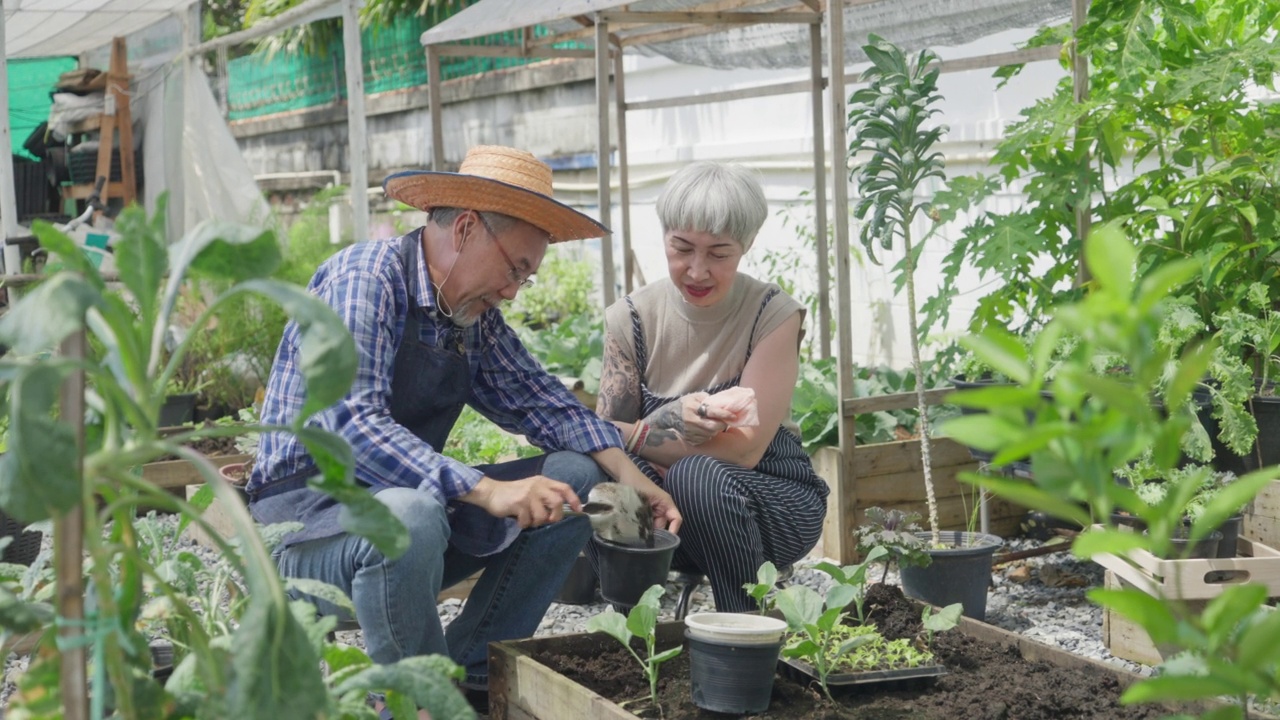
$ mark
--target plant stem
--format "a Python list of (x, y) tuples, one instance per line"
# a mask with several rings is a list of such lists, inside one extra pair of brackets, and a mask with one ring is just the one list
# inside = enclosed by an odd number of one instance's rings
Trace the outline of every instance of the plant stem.
[(919, 409), (919, 427), (922, 468), (933, 547), (940, 545), (939, 517), (931, 470), (930, 430), (926, 403), (924, 374), (920, 358), (914, 279), (914, 260), (910, 229), (909, 215), (902, 225), (905, 249), (906, 281), (908, 308), (909, 335), (911, 340), (912, 361), (916, 379), (917, 402)]

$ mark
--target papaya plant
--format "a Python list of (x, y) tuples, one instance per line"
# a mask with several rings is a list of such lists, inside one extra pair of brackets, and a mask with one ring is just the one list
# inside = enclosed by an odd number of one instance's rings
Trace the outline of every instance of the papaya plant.
[[(354, 481), (351, 450), (342, 438), (307, 426), (308, 417), (344, 397), (355, 373), (355, 346), (339, 316), (303, 288), (269, 278), (281, 259), (279, 245), (270, 231), (214, 221), (203, 222), (175, 243), (167, 241), (163, 200), (151, 218), (134, 206), (120, 213), (115, 228), (119, 283), (109, 285), (69, 238), (44, 222), (33, 227), (43, 247), (58, 259), (47, 266), (48, 277), (21, 297), (0, 322), (0, 342), (12, 348), (0, 361), (0, 390), (8, 397), (0, 411), (9, 421), (9, 448), (0, 460), (0, 509), (25, 522), (53, 519), (55, 527), (57, 643), (48, 631), (5, 714), (15, 717), (43, 717), (48, 708), (78, 707), (74, 715), (104, 717), (108, 700), (119, 718), (340, 717), (372, 713), (364, 705), (366, 690), (389, 689), (407, 696), (439, 718), (470, 717), (466, 700), (449, 686), (447, 661), (407, 683), (402, 679), (425, 668), (423, 658), (381, 668), (348, 656), (343, 674), (324, 677), (321, 658), (337, 662), (323, 640), (333, 618), (318, 618), (311, 604), (291, 601), (254, 522), (212, 463), (187, 444), (203, 437), (279, 431), (296, 433), (322, 470), (311, 486), (340, 500), (348, 509), (347, 529), (367, 536), (387, 557), (396, 558), (408, 545), (403, 525)], [(164, 393), (193, 339), (231, 298), (250, 293), (283, 308), (300, 327), (307, 400), (291, 426), (222, 425), (161, 435), (157, 421)], [(228, 622), (204, 622), (202, 605), (183, 583), (188, 573), (157, 552), (136, 510), (143, 505), (175, 512), (214, 539), (230, 569), (217, 580), (243, 589)], [(167, 454), (190, 461), (233, 519), (237, 542), (224, 541), (194, 506), (143, 480), (139, 466)], [(229, 281), (175, 349), (163, 342), (180, 292), (191, 273)], [(163, 687), (152, 677), (151, 639), (140, 632), (142, 614), (156, 597), (165, 598), (166, 625), (175, 644), (175, 671)], [(22, 631), (47, 614), (38, 600), (5, 589), (0, 623), (8, 631)], [(87, 670), (73, 658), (82, 652), (88, 659)]]
[[(937, 55), (926, 48), (910, 61), (898, 47), (873, 34), (863, 48), (873, 65), (861, 77), (869, 84), (850, 95), (848, 119), (850, 142), (851, 175), (860, 197), (852, 212), (864, 221), (859, 236), (870, 260), (877, 263), (876, 248), (889, 251), (900, 238), (904, 249), (903, 261), (895, 268), (907, 293), (908, 327), (919, 408), (925, 408), (925, 377), (921, 361), (914, 272), (921, 244), (933, 230), (920, 239), (913, 238), (912, 224), (921, 212), (932, 218), (931, 203), (917, 201), (917, 191), (931, 179), (944, 180), (943, 154), (934, 149), (947, 128), (930, 120), (941, 111), (933, 105), (942, 99), (936, 87), (940, 70)], [(920, 413), (919, 427), (922, 467), (933, 546), (940, 545), (938, 511), (932, 476), (928, 411)]]

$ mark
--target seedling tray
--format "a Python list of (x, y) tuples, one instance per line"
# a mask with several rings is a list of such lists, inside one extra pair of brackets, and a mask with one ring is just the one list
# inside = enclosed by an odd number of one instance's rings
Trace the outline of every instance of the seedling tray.
[(1151, 595), (1183, 599), (1210, 599), (1216, 597), (1225, 587), (1250, 582), (1263, 585), (1267, 588), (1269, 597), (1280, 597), (1280, 551), (1255, 540), (1241, 536), (1238, 540), (1237, 557), (1229, 558), (1175, 560), (1161, 559), (1144, 550), (1132, 550), (1123, 557), (1113, 554), (1094, 555), (1093, 560), (1137, 588)]
[[(828, 675), (827, 682), (828, 686), (834, 688), (847, 688), (874, 684), (891, 683), (906, 683), (912, 681), (928, 680), (947, 674), (946, 667), (935, 664), (895, 670), (878, 670), (853, 673), (835, 673)], [(797, 682), (819, 681), (819, 674), (815, 668), (802, 660), (791, 658), (779, 658), (779, 671), (785, 676)]]

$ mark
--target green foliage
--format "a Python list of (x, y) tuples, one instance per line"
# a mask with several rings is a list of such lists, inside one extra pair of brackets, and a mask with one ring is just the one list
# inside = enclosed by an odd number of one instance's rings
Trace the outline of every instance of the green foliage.
[[(921, 532), (919, 513), (902, 511), (898, 509), (885, 509), (875, 506), (866, 509), (864, 523), (853, 530), (859, 552), (867, 553), (868, 557), (878, 549), (886, 553), (901, 566), (928, 566), (932, 557), (927, 553), (925, 542), (916, 533)], [(886, 563), (885, 574), (887, 578), (889, 563)]]
[[(827, 659), (832, 674), (909, 669), (931, 664), (935, 661), (932, 652), (916, 648), (910, 639), (887, 640), (872, 626), (835, 625), (832, 629), (831, 657)], [(784, 649), (784, 654), (791, 648), (797, 647), (806, 642), (803, 636), (795, 635)]]
[[(838, 446), (838, 409), (836, 365), (834, 357), (801, 363), (791, 408), (793, 420), (799, 428), (803, 447), (811, 452), (822, 446)], [(909, 437), (917, 435), (920, 429), (919, 412), (914, 408), (861, 414), (855, 417), (855, 437), (860, 445), (902, 440), (904, 431)], [(883, 367), (854, 367), (854, 397), (868, 397), (914, 391), (916, 385), (916, 374)], [(951, 405), (933, 405), (928, 408), (929, 427), (937, 427), (939, 423), (957, 412)], [(949, 387), (948, 380), (930, 367), (926, 371), (926, 388)]]
[(535, 329), (547, 327), (562, 319), (572, 318), (579, 315), (591, 317), (596, 314), (591, 299), (594, 283), (595, 269), (591, 263), (566, 257), (565, 253), (552, 246), (538, 269), (535, 285), (520, 292), (504, 313), (509, 322)]
[[(649, 682), (651, 703), (657, 708), (657, 685), (660, 664), (679, 655), (683, 646), (676, 646), (660, 653), (656, 652), (656, 628), (661, 598), (664, 592), (663, 585), (654, 585), (647, 590), (625, 618), (611, 607), (588, 620), (587, 627), (588, 632), (604, 632), (619, 641), (641, 666)], [(641, 658), (632, 646), (632, 640), (638, 636), (645, 644), (645, 657)]]
[[(996, 453), (995, 461), (1030, 455), (1033, 483), (970, 474), (962, 478), (1018, 503), (1089, 526), (1091, 516), (1105, 518), (1117, 507), (1146, 521), (1148, 534), (1098, 528), (1079, 535), (1072, 552), (1085, 559), (1104, 552), (1121, 556), (1138, 549), (1169, 558), (1172, 537), (1185, 533), (1183, 521), (1207, 477), (1200, 471), (1173, 472), (1181, 462), (1181, 440), (1192, 421), (1190, 397), (1213, 358), (1212, 341), (1175, 351), (1155, 341), (1170, 305), (1168, 298), (1199, 274), (1203, 264), (1195, 259), (1168, 263), (1139, 277), (1140, 252), (1114, 222), (1095, 227), (1085, 246), (1085, 258), (1095, 279), (1087, 298), (1060, 308), (1029, 350), (1019, 355), (997, 329), (966, 339), (965, 345), (1007, 371), (1019, 384), (1006, 388), (960, 392), (954, 400), (988, 412), (954, 419), (946, 430), (962, 442)], [(1186, 701), (1229, 695), (1245, 703), (1250, 696), (1273, 696), (1280, 688), (1274, 669), (1280, 662), (1280, 617), (1265, 606), (1266, 590), (1258, 584), (1228, 586), (1198, 614), (1176, 599), (1150, 596), (1138, 589), (1090, 591), (1089, 598), (1139, 623), (1155, 643), (1185, 649), (1185, 658), (1165, 665), (1159, 678), (1142, 682), (1125, 691), (1124, 702)], [(1202, 504), (1188, 534), (1191, 545), (1205, 537), (1280, 474), (1273, 466), (1221, 486)], [(1163, 499), (1149, 505), (1128, 485), (1115, 482), (1114, 473), (1139, 461), (1166, 475)], [(1069, 334), (1079, 339), (1071, 353), (1058, 359), (1051, 398), (1041, 395), (1056, 338)], [(1093, 359), (1103, 352), (1122, 358), (1130, 373), (1121, 378), (1097, 371)], [(1152, 407), (1151, 396), (1163, 397), (1164, 412)]]
[[(341, 18), (332, 18), (290, 27), (259, 41), (259, 49), (271, 53), (282, 51), (326, 55), (336, 51), (342, 44)], [(422, 15), (430, 16), (437, 23), (470, 3), (456, 0), (367, 0), (359, 10), (361, 27), (387, 27), (407, 17)], [(305, 0), (245, 0), (242, 22), (246, 28), (274, 17), (302, 4)]]
[(944, 607), (935, 609), (929, 606), (924, 607), (922, 617), (922, 629), (925, 634), (925, 646), (932, 645), (933, 635), (937, 632), (944, 632), (955, 628), (959, 623), (963, 610), (963, 605), (959, 602)]
[(540, 453), (539, 449), (522, 442), (515, 436), (509, 434), (468, 406), (464, 407), (441, 453), (470, 466), (496, 463), (520, 457), (529, 457)]
[[(947, 320), (961, 278), (999, 281), (978, 302), (971, 329), (1001, 326), (1020, 332), (1041, 325), (1054, 306), (1080, 298), (1083, 289), (1075, 286), (1081, 245), (1076, 229), (1076, 208), (1088, 206), (1094, 223), (1121, 221), (1139, 249), (1142, 276), (1177, 258), (1198, 257), (1201, 282), (1182, 288), (1206, 320), (1239, 304), (1251, 282), (1266, 283), (1269, 297), (1277, 297), (1276, 169), (1280, 149), (1270, 136), (1280, 112), (1264, 90), (1273, 90), (1280, 49), (1273, 41), (1280, 4), (1274, 0), (1243, 4), (1229, 0), (1171, 3), (1154, 0), (1095, 3), (1075, 39), (1090, 68), (1088, 101), (1074, 101), (1071, 76), (1062, 78), (1052, 95), (1029, 106), (996, 146), (993, 175), (952, 178), (948, 189), (934, 198), (942, 220), (950, 222), (996, 193), (1026, 192), (1025, 206), (1011, 213), (978, 212), (943, 260), (943, 287), (924, 305), (926, 330)], [(1066, 27), (1042, 32), (1037, 44), (1068, 37)]]
[(553, 375), (582, 379), (586, 392), (594, 394), (598, 392), (602, 363), (604, 339), (603, 321), (588, 314), (579, 314), (567, 317), (550, 327), (537, 330), (518, 326), (515, 329), (525, 347)]
[(777, 584), (778, 572), (775, 565), (771, 561), (767, 561), (760, 566), (757, 572), (757, 582), (744, 584), (744, 588), (751, 597), (756, 600), (761, 615), (765, 615), (772, 609), (773, 603), (768, 596)]
[(867, 552), (862, 562), (856, 565), (840, 567), (824, 561), (815, 565), (815, 569), (823, 572), (830, 576), (838, 585), (852, 589), (851, 600), (845, 605), (853, 604), (859, 623), (867, 621), (864, 610), (866, 579), (866, 574), (871, 563), (878, 561), (889, 554), (889, 550), (883, 547), (875, 547)]
[[(305, 443), (323, 473), (312, 485), (346, 503), (352, 531), (366, 535), (387, 557), (396, 558), (408, 544), (402, 524), (353, 480), (350, 448), (342, 438), (306, 425), (309, 417), (343, 397), (354, 377), (357, 351), (342, 321), (327, 305), (297, 286), (269, 278), (281, 261), (276, 238), (258, 229), (209, 221), (170, 245), (165, 234), (164, 202), (150, 219), (137, 207), (125, 209), (116, 221), (120, 285), (109, 287), (71, 240), (46, 223), (33, 228), (46, 250), (60, 258), (63, 268), (26, 294), (0, 322), (0, 341), (13, 349), (0, 362), (0, 388), (6, 394), (10, 444), (0, 463), (0, 508), (23, 521), (42, 520), (79, 507), (83, 516), (83, 547), (56, 545), (59, 553), (86, 553), (87, 616), (82, 626), (70, 621), (94, 659), (93, 689), (58, 684), (56, 652), (40, 655), (7, 712), (41, 715), (47, 703), (76, 702), (87, 694), (98, 702), (110, 696), (120, 718), (308, 716), (333, 715), (356, 696), (335, 697), (319, 666), (325, 629), (312, 606), (290, 601), (269, 552), (242, 503), (208, 460), (187, 445), (203, 437), (267, 431), (294, 432)], [(156, 424), (161, 403), (191, 344), (232, 297), (255, 293), (282, 307), (300, 326), (306, 398), (292, 426), (214, 426), (162, 436)], [(191, 461), (231, 518), (238, 543), (228, 542), (201, 517), (200, 509), (141, 479), (136, 468), (167, 454)], [(141, 505), (167, 509), (200, 526), (217, 544), (229, 568), (211, 572), (135, 514)], [(165, 336), (190, 273), (227, 282), (228, 288), (208, 301), (184, 339), (166, 351)], [(84, 373), (95, 425), (81, 457), (75, 418), (61, 417), (58, 393), (71, 373)], [(159, 630), (181, 644), (184, 656), (165, 689), (152, 680), (144, 628)], [(0, 621), (8, 631), (21, 629), (25, 618), (40, 617), (42, 597), (3, 587)], [(51, 352), (85, 332), (101, 355), (84, 358)], [(231, 599), (225, 611), (204, 607), (223, 598)], [(417, 688), (435, 682), (423, 676)]]
[[(931, 106), (942, 100), (936, 88), (940, 67), (937, 55), (925, 48), (911, 61), (898, 47), (873, 34), (863, 48), (873, 65), (862, 75), (868, 86), (855, 91), (849, 100), (850, 156), (859, 199), (853, 213), (864, 221), (859, 237), (870, 258), (876, 262), (875, 246), (888, 251), (898, 238), (903, 242), (904, 259), (894, 268), (901, 287), (905, 285), (908, 311), (908, 337), (911, 344), (912, 364), (916, 379), (917, 407), (927, 408), (924, 391), (925, 375), (919, 352), (921, 337), (918, 327), (914, 272), (923, 241), (938, 227), (934, 224), (922, 239), (913, 244), (912, 223), (921, 211), (935, 221), (940, 219), (929, 203), (916, 201), (916, 193), (926, 181), (943, 179), (944, 156), (934, 149), (947, 129), (942, 125), (929, 126), (931, 117), (941, 111)], [(920, 415), (922, 475), (927, 505), (929, 526), (938, 545), (938, 508), (933, 486), (929, 437), (928, 411)]]

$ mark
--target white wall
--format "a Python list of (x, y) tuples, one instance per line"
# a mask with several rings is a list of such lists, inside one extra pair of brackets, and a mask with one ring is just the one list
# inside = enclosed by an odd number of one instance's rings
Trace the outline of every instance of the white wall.
[[(647, 281), (666, 276), (654, 203), (664, 180), (682, 164), (692, 160), (711, 159), (739, 162), (759, 169), (771, 207), (771, 214), (747, 259), (746, 270), (761, 277), (759, 256), (768, 249), (801, 257), (792, 280), (812, 287), (816, 279), (816, 259), (803, 249), (793, 227), (798, 220), (812, 228), (811, 209), (798, 206), (802, 191), (813, 189), (811, 102), (807, 93), (720, 103), (628, 112), (627, 125), (632, 197), (632, 243)], [(940, 80), (943, 113), (938, 117), (951, 127), (943, 145), (948, 175), (966, 174), (982, 170), (1004, 125), (1016, 119), (1020, 110), (1051, 91), (1064, 72), (1055, 61), (1029, 64), (1022, 75), (999, 92), (989, 70), (944, 74)], [(857, 262), (852, 284), (855, 363), (905, 367), (910, 361), (905, 292), (895, 296), (889, 270), (901, 256), (900, 248), (876, 264)], [(763, 84), (807, 79), (807, 70), (718, 70), (678, 65), (662, 59), (628, 55), (625, 60), (628, 102), (749, 87)], [(939, 287), (941, 261), (948, 248), (948, 232), (933, 236), (925, 250), (917, 276), (918, 303)], [(944, 59), (1007, 51), (1028, 32), (1008, 32), (967, 47), (935, 49)], [(595, 182), (582, 174), (558, 182), (557, 192), (564, 200), (594, 208)], [(981, 289), (974, 277), (963, 277), (961, 297), (953, 304), (952, 328), (964, 327)], [(988, 207), (998, 211), (1017, 207), (1019, 196), (996, 197)], [(621, 216), (615, 187), (612, 227), (621, 231)], [(863, 257), (855, 223), (851, 223), (851, 244), (856, 248), (855, 257)], [(817, 332), (816, 318), (810, 318), (810, 336)], [(826, 109), (823, 120), (829, 134), (830, 110)], [(918, 222), (915, 235), (921, 234), (926, 226)]]

